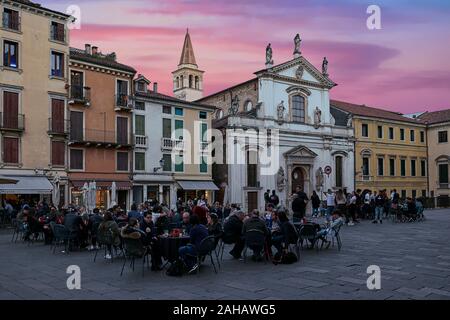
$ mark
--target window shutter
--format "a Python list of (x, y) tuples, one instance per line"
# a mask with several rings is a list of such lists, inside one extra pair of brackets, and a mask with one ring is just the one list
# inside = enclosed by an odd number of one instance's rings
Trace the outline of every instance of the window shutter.
[(59, 166), (64, 166), (65, 164), (65, 142), (63, 141), (52, 141), (52, 165)]
[(19, 138), (4, 137), (3, 142), (3, 152), (4, 162), (6, 163), (17, 164), (19, 161)]

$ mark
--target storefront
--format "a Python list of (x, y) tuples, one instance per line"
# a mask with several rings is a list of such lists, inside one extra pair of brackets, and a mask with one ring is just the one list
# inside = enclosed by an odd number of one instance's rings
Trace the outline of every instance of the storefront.
[(133, 187), (133, 203), (137, 204), (137, 205), (146, 201), (152, 202), (154, 201), (171, 206), (175, 203), (174, 187), (173, 183), (160, 183), (150, 182), (147, 184), (144, 183), (140, 184), (135, 184)]
[(199, 199), (203, 194), (210, 205), (214, 202), (214, 192), (220, 189), (211, 181), (206, 181), (184, 180), (176, 180), (179, 187), (177, 190), (177, 198), (181, 198), (185, 202), (189, 200)]
[(50, 182), (46, 176), (21, 176), (17, 175), (15, 176), (1, 176), (0, 190), (1, 200), (8, 200), (12, 203), (17, 204), (23, 200), (27, 203), (36, 203), (44, 200), (49, 204), (52, 200), (53, 185)]

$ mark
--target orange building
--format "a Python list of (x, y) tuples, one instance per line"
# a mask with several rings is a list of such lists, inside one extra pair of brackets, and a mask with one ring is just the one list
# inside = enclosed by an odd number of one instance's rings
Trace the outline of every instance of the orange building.
[(112, 183), (116, 182), (115, 202), (124, 208), (128, 207), (130, 202), (132, 150), (133, 144), (131, 125), (131, 116), (133, 108), (131, 99), (132, 91), (132, 80), (136, 72), (133, 68), (117, 62), (115, 53), (107, 54), (102, 54), (97, 47), (86, 44), (84, 50), (71, 48), (69, 65), (70, 71), (70, 83), (68, 103), (70, 110), (69, 163), (70, 199), (72, 203), (83, 204), (83, 186), (87, 183), (95, 181), (97, 186), (96, 207), (107, 208), (113, 204), (111, 190)]

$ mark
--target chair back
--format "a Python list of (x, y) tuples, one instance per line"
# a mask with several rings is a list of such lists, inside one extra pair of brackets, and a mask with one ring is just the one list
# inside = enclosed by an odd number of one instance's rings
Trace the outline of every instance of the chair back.
[(144, 256), (146, 250), (141, 240), (139, 239), (126, 238), (122, 238), (125, 251), (125, 254), (130, 257), (140, 258)]
[(264, 247), (265, 241), (265, 233), (260, 230), (252, 229), (247, 231), (244, 235), (246, 247), (247, 246), (251, 248), (254, 247)]
[(316, 233), (316, 228), (314, 225), (310, 224), (305, 224), (300, 227), (299, 234), (300, 238), (305, 239), (313, 239), (316, 237), (317, 231)]
[(288, 239), (287, 240), (288, 244), (297, 244), (298, 238), (299, 238), (299, 234), (296, 227), (295, 227), (293, 223), (289, 222), (286, 225)]
[(99, 244), (110, 245), (114, 244), (114, 240), (113, 233), (111, 229), (106, 229), (106, 230), (97, 228), (97, 240)]
[(96, 221), (94, 222), (93, 223), (91, 229), (91, 233), (94, 237), (95, 236), (98, 234), (99, 228), (101, 222)]
[(213, 235), (207, 237), (202, 240), (197, 249), (198, 255), (202, 256), (210, 254), (214, 249), (215, 251), (216, 243), (215, 238)]
[(66, 226), (57, 224), (54, 224), (52, 229), (54, 237), (57, 240), (63, 240), (68, 239), (70, 232)]

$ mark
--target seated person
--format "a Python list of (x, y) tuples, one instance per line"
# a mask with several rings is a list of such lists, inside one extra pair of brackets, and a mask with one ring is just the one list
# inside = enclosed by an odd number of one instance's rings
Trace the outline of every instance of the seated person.
[(218, 215), (214, 213), (212, 213), (207, 217), (208, 219), (208, 223), (207, 227), (208, 229), (209, 235), (214, 235), (216, 243), (216, 246), (223, 234), (223, 230), (222, 226), (219, 221)]
[(137, 207), (135, 203), (134, 202), (131, 206), (131, 210), (128, 213), (128, 219), (135, 218), (139, 220), (137, 221), (141, 221), (142, 217), (140, 212), (137, 209)]
[(91, 244), (90, 248), (92, 251), (95, 247), (96, 248), (98, 249), (97, 240), (97, 234), (99, 226), (103, 220), (103, 218), (100, 213), (100, 211), (98, 208), (94, 208), (93, 213), (94, 214), (89, 217), (88, 229), (90, 233), (91, 239)]
[(42, 231), (42, 227), (38, 220), (32, 215), (28, 209), (24, 209), (23, 212), (24, 235), (24, 240), (26, 241), (30, 241), (30, 236), (33, 235), (35, 239), (37, 239), (39, 232)]
[(317, 237), (326, 243), (326, 247), (328, 248), (329, 247), (331, 242), (327, 240), (327, 236), (333, 228), (334, 228), (339, 225), (344, 223), (344, 219), (342, 217), (342, 212), (339, 210), (335, 210), (332, 214), (332, 218), (329, 226), (325, 228), (324, 228), (317, 232)]
[(74, 212), (69, 212), (64, 218), (64, 225), (69, 231), (72, 236), (75, 236), (75, 239), (74, 244), (79, 247), (83, 237), (82, 233), (83, 225), (83, 221), (81, 217)]
[(279, 229), (272, 233), (271, 243), (277, 250), (277, 254), (281, 254), (283, 249), (288, 247), (292, 243), (296, 242), (297, 238), (297, 234), (294, 226), (289, 220), (284, 210), (280, 210), (276, 212), (274, 220), (279, 227)]
[(190, 231), (190, 243), (187, 245), (179, 248), (179, 255), (182, 260), (185, 264), (189, 271), (189, 273), (196, 271), (199, 266), (195, 258), (197, 254), (197, 249), (205, 238), (208, 237), (208, 229), (204, 225), (200, 223), (199, 217), (193, 214), (190, 218), (190, 223), (192, 227)]
[(192, 212), (193, 214), (198, 216), (201, 224), (202, 224), (206, 226), (208, 222), (207, 219), (207, 215), (208, 211), (206, 207), (207, 206), (201, 206), (197, 205), (193, 207)]
[[(267, 238), (270, 234), (265, 222), (259, 216), (259, 210), (253, 210), (248, 219), (244, 222), (243, 227), (242, 234), (245, 236), (250, 231), (256, 231), (260, 232)], [(261, 252), (264, 248), (264, 244), (260, 247), (249, 247), (253, 250), (252, 260), (257, 261), (262, 261)]]
[(154, 232), (153, 227), (154, 225), (152, 219), (152, 212), (145, 212), (143, 220), (139, 225), (141, 230), (145, 233), (145, 237), (142, 239), (145, 245), (151, 247), (151, 258), (152, 262), (151, 271), (157, 271), (162, 270), (162, 260), (161, 256), (159, 239)]
[(407, 200), (407, 210), (405, 214), (409, 220), (410, 221), (412, 221), (416, 219), (417, 217), (417, 211), (415, 202), (412, 198), (408, 197)]
[(114, 221), (113, 216), (111, 211), (107, 211), (104, 215), (103, 220), (99, 226), (97, 235), (97, 239), (106, 239), (109, 237), (106, 237), (107, 233), (110, 232), (112, 237), (112, 243), (106, 243), (109, 254), (108, 252), (105, 256), (105, 259), (111, 259), (112, 249), (113, 246), (116, 247), (120, 246), (120, 231), (116, 222)]
[(229, 253), (236, 259), (240, 259), (242, 251), (245, 245), (244, 240), (242, 236), (242, 230), (243, 226), (244, 214), (241, 210), (237, 210), (231, 214), (226, 221), (223, 227), (224, 234), (223, 235), (223, 239), (224, 243), (229, 244), (235, 244), (233, 249)]

